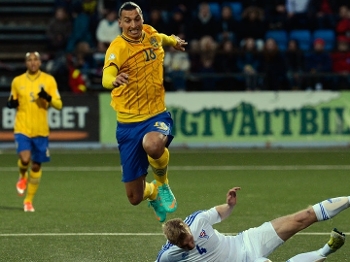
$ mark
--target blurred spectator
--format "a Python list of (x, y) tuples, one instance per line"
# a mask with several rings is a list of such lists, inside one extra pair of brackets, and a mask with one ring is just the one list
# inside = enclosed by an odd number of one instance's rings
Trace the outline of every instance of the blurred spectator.
[(325, 44), (323, 39), (317, 38), (314, 42), (313, 47), (314, 51), (306, 55), (305, 60), (305, 72), (311, 74), (305, 78), (306, 83), (306, 90), (320, 90), (324, 89), (324, 85), (326, 84), (328, 78), (321, 73), (331, 73), (331, 58), (329, 53), (324, 50), (324, 46)]
[(336, 26), (336, 30), (337, 36), (343, 36), (350, 40), (350, 8), (344, 5), (340, 7), (339, 12), (339, 20)]
[(247, 38), (244, 44), (240, 49), (237, 59), (236, 63), (238, 71), (244, 74), (244, 78), (245, 86), (246, 90), (252, 91), (253, 90), (257, 90), (260, 82), (259, 77), (259, 72), (261, 68), (261, 58), (259, 53), (256, 47), (255, 40), (252, 38)]
[(217, 20), (213, 17), (211, 13), (209, 4), (207, 2), (203, 2), (199, 4), (199, 5), (197, 14), (192, 21), (191, 34), (188, 35), (190, 43), (191, 46), (194, 40), (195, 41), (200, 41), (201, 38), (205, 36), (209, 36), (213, 39), (216, 39), (219, 25)]
[(238, 29), (238, 25), (237, 21), (233, 16), (231, 7), (227, 5), (222, 6), (221, 15), (221, 19), (219, 25), (217, 39), (219, 43), (223, 42), (227, 40), (237, 43), (235, 38), (237, 38), (235, 33)]
[(109, 45), (114, 39), (117, 35), (121, 34), (121, 30), (117, 19), (117, 11), (113, 10), (108, 10), (105, 17), (99, 22), (96, 32), (97, 46), (97, 51), (103, 53), (105, 53)]
[(165, 73), (166, 77), (169, 77), (171, 83), (175, 91), (186, 91), (187, 87), (186, 86), (187, 76), (189, 72), (190, 68), (190, 61), (187, 52), (176, 52), (174, 48), (169, 48), (168, 52), (165, 53), (164, 61)]
[(90, 27), (91, 25), (90, 18), (89, 14), (84, 11), (82, 5), (77, 4), (75, 7), (73, 15), (74, 18), (73, 23), (73, 27), (72, 32), (68, 40), (66, 50), (67, 52), (71, 53), (75, 50), (77, 43), (81, 42), (85, 41), (84, 42), (88, 43), (90, 47), (93, 47), (94, 45), (91, 28)]
[(240, 34), (239, 32), (240, 37), (239, 39), (240, 45), (244, 45), (244, 42), (246, 38), (253, 38), (256, 42), (256, 46), (259, 51), (263, 48), (264, 40), (263, 40), (265, 36), (267, 29), (264, 17), (264, 13), (263, 9), (256, 7), (252, 6), (247, 8), (243, 11), (242, 18), (242, 19), (239, 26), (240, 30)]
[[(216, 73), (215, 71), (214, 64), (217, 47), (217, 44), (211, 36), (203, 36), (199, 42), (191, 46), (191, 50), (192, 54), (195, 54), (195, 60), (197, 60), (197, 65), (196, 72), (202, 74), (202, 76), (211, 75)], [(212, 77), (203, 77), (200, 79), (201, 85), (201, 91), (211, 91), (215, 90), (216, 79)], [(191, 60), (191, 64), (192, 62), (194, 60)]]
[(338, 0), (336, 1), (339, 7), (344, 6), (348, 6), (346, 7), (350, 8), (350, 2), (347, 0)]
[(350, 86), (350, 55), (349, 40), (345, 37), (343, 36), (339, 36), (337, 40), (337, 50), (335, 51), (331, 54), (332, 64), (332, 70), (334, 73), (341, 74), (333, 78), (333, 82), (332, 86), (333, 86), (335, 90), (349, 90)]
[(228, 40), (224, 40), (223, 42), (218, 45), (217, 50), (215, 56), (215, 71), (219, 73), (232, 73), (237, 71), (236, 65), (237, 55), (237, 51), (235, 46), (232, 41)]
[(72, 55), (68, 53), (67, 57), (68, 75), (68, 86), (70, 87), (70, 91), (75, 94), (84, 93), (87, 91), (86, 82), (83, 75), (80, 70), (76, 67), (75, 62)]
[(98, 1), (96, 0), (78, 0), (74, 2), (81, 2), (82, 7), (85, 12), (91, 15), (95, 15), (97, 12)]
[(46, 30), (46, 34), (48, 41), (48, 46), (51, 54), (59, 53), (65, 51), (68, 40), (72, 30), (72, 24), (71, 19), (69, 15), (64, 7), (58, 7), (55, 11), (54, 17), (49, 21), (48, 26)]
[[(79, 42), (76, 47), (73, 53), (68, 53), (65, 58), (65, 64), (61, 66), (61, 71), (65, 67), (68, 73), (67, 72), (69, 90), (74, 93), (82, 93), (86, 92), (91, 85), (91, 79), (94, 75), (98, 67), (96, 62), (94, 58), (94, 53), (87, 42)], [(99, 79), (101, 79), (101, 75), (99, 72)]]
[(119, 6), (119, 0), (99, 0), (97, 4), (97, 10), (99, 19), (101, 19), (105, 17), (107, 13), (111, 10), (118, 10)]
[(310, 27), (315, 30), (318, 29), (334, 29), (336, 24), (339, 6), (338, 7), (337, 1), (331, 0), (310, 0), (309, 7), (309, 8), (311, 14), (311, 18), (312, 24)]
[(75, 0), (54, 0), (54, 10), (56, 10), (58, 8), (62, 8), (62, 7), (66, 10), (69, 15), (71, 15), (73, 12), (73, 2), (75, 2)]
[(270, 0), (266, 2), (265, 11), (265, 17), (268, 29), (271, 30), (282, 30), (286, 29), (287, 13), (286, 11), (285, 0)]
[(310, 0), (286, 0), (287, 19), (287, 28), (288, 30), (301, 29), (309, 29), (310, 24), (308, 8), (309, 6)]
[(301, 89), (302, 85), (301, 79), (302, 80), (301, 74), (302, 74), (304, 70), (303, 67), (304, 63), (304, 54), (301, 49), (300, 49), (297, 41), (292, 39), (288, 41), (288, 44), (287, 49), (285, 53), (287, 72), (287, 77), (289, 84), (290, 89), (293, 90), (297, 90)]
[(178, 9), (180, 9), (184, 17), (187, 22), (191, 22), (194, 16), (197, 15), (198, 5), (203, 1), (195, 0), (174, 0), (170, 1), (166, 1), (168, 5), (168, 12), (170, 13), (175, 10)]
[(196, 0), (173, 0), (168, 2), (172, 9), (176, 7), (180, 7), (182, 9), (184, 8), (190, 10), (194, 10), (194, 9), (199, 6), (197, 5), (204, 1)]
[(167, 9), (169, 5), (168, 1), (160, 0), (150, 0), (149, 3), (150, 7), (151, 5), (151, 9), (167, 10)]
[(87, 86), (89, 86), (89, 79), (91, 71), (92, 70), (97, 67), (94, 57), (94, 55), (93, 51), (88, 43), (83, 41), (78, 43), (75, 50), (73, 59), (75, 60), (75, 68), (80, 70)]
[(94, 43), (98, 40), (96, 40), (96, 35), (95, 33), (97, 29), (97, 26), (102, 17), (101, 18), (99, 13), (98, 6), (98, 1), (101, 1), (99, 0), (75, 0), (77, 5), (81, 4), (84, 12), (89, 15), (90, 19), (90, 21), (89, 26), (92, 38), (93, 43)]
[(281, 52), (279, 51), (278, 46), (275, 40), (271, 38), (266, 40), (264, 48), (262, 52), (262, 72), (265, 76), (264, 77), (264, 90), (271, 90), (276, 91), (286, 89), (285, 85), (286, 75), (286, 67), (285, 60)]
[(265, 1), (257, 0), (236, 0), (234, 1), (241, 2), (243, 9), (245, 9), (252, 6), (261, 8), (262, 10), (265, 6), (265, 2), (266, 0)]
[[(237, 51), (235, 46), (231, 40), (225, 40), (219, 44), (215, 57), (214, 62), (214, 68), (216, 73), (223, 74), (237, 73), (236, 61), (237, 57)], [(231, 77), (224, 77), (219, 80), (217, 84), (220, 90), (224, 90), (229, 91), (238, 90), (237, 85), (233, 84), (236, 80)]]
[(67, 64), (66, 54), (62, 53), (55, 56), (54, 56), (46, 63), (45, 68), (46, 72), (47, 72), (53, 75), (57, 82), (57, 83), (60, 93), (66, 93), (71, 92), (71, 90), (69, 86), (69, 72)]
[(167, 33), (171, 34), (168, 29), (167, 22), (163, 19), (162, 15), (161, 10), (157, 9), (151, 9), (149, 15), (149, 17), (146, 23), (150, 25), (155, 28), (158, 32), (163, 33)]
[(177, 7), (171, 13), (170, 18), (169, 16), (168, 31), (170, 33), (178, 36), (182, 39), (184, 39), (187, 41), (188, 41), (187, 37), (186, 22), (183, 10), (181, 8)]

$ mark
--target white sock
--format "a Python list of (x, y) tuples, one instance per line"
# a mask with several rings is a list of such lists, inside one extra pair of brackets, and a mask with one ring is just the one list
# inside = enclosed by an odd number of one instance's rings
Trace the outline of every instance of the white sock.
[(328, 244), (325, 244), (323, 248), (322, 248), (317, 251), (321, 253), (320, 254), (326, 257), (327, 256), (330, 254), (336, 252), (334, 251), (330, 248)]
[(316, 214), (318, 221), (328, 220), (329, 219), (335, 216), (342, 211), (349, 207), (350, 203), (350, 198), (348, 197), (339, 197), (335, 198), (332, 198), (321, 202), (312, 206)]
[(326, 257), (321, 255), (318, 251), (313, 251), (309, 252), (303, 253), (297, 255), (293, 257), (286, 261), (289, 262), (304, 262), (306, 261), (311, 262), (318, 262), (325, 261), (326, 259)]

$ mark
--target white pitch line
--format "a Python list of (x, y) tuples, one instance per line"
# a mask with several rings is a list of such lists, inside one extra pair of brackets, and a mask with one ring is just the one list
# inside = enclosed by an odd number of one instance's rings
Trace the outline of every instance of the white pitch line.
[[(22, 237), (41, 236), (163, 236), (163, 234), (161, 233), (11, 233), (7, 234), (0, 234), (0, 237)], [(297, 235), (304, 235), (308, 236), (317, 235), (329, 235), (329, 232), (326, 233), (322, 232), (311, 232), (307, 233), (297, 233)], [(223, 234), (228, 236), (237, 235), (237, 233), (223, 233)], [(346, 235), (350, 233), (344, 233)]]
[[(279, 165), (270, 165), (262, 166), (256, 165), (258, 166), (169, 166), (169, 170), (180, 171), (191, 171), (195, 170), (208, 171), (239, 171), (252, 170), (258, 171), (262, 170), (269, 171), (276, 171), (280, 170), (285, 171), (292, 170), (290, 171), (305, 170), (350, 170), (350, 165), (291, 165), (287, 166)], [(95, 166), (89, 167), (85, 166), (71, 167), (57, 167), (51, 166), (49, 167), (43, 167), (43, 170), (47, 171), (68, 172), (79, 171), (83, 172), (94, 171), (106, 172), (115, 171), (121, 171), (120, 166)], [(18, 171), (18, 167), (0, 167), (0, 172), (13, 172)]]
[(164, 235), (160, 233), (12, 233), (8, 234), (0, 234), (0, 237), (7, 237), (26, 236), (156, 236), (160, 235), (158, 236)]

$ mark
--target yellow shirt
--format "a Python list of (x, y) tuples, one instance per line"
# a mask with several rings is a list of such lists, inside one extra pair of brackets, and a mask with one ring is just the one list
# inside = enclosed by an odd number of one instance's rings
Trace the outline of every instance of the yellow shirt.
[[(50, 103), (57, 109), (62, 109), (62, 103), (54, 77), (46, 73), (39, 71), (36, 75), (30, 75), (25, 73), (14, 78), (11, 85), (11, 94), (14, 99), (18, 99), (19, 106), (18, 106), (15, 120), (14, 133), (20, 133), (30, 137), (45, 136), (49, 136), (49, 128), (47, 114), (47, 110), (50, 104)], [(49, 95), (52, 95), (52, 101), (49, 103), (45, 100), (37, 96), (42, 86)]]
[(163, 84), (163, 65), (164, 55), (163, 44), (172, 45), (176, 45), (176, 40), (172, 37), (159, 33), (152, 27), (148, 25), (143, 25), (143, 30), (141, 39), (136, 41), (128, 38), (123, 34), (118, 36), (110, 45), (106, 53), (105, 60), (104, 69), (112, 65), (117, 67), (118, 74), (125, 73), (129, 74), (128, 83), (113, 89), (111, 93), (112, 100), (111, 105), (117, 113), (118, 121), (125, 122), (135, 122), (142, 121), (150, 117), (165, 111), (166, 110), (165, 101), (165, 90)]

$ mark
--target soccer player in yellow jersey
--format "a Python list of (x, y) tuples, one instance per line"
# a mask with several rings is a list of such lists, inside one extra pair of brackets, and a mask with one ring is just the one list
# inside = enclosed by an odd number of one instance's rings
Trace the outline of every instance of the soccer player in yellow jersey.
[[(126, 2), (119, 8), (119, 24), (123, 33), (115, 38), (106, 52), (102, 81), (104, 88), (110, 89), (112, 98), (111, 105), (117, 113), (117, 124), (116, 137), (120, 154), (122, 169), (122, 181), (124, 182), (127, 196), (131, 205), (137, 205), (146, 199), (154, 209), (157, 219), (161, 222), (165, 221), (167, 213), (175, 212), (177, 206), (177, 202), (169, 186), (167, 174), (167, 169), (169, 161), (169, 153), (168, 148), (173, 138), (171, 131), (173, 123), (170, 113), (166, 111), (165, 100), (165, 92), (163, 84), (163, 64), (164, 54), (163, 45), (173, 46), (176, 50), (185, 51), (186, 42), (175, 35), (169, 36), (158, 32), (152, 27), (143, 23), (143, 16), (142, 11), (138, 5), (132, 2)], [(150, 183), (146, 181), (147, 171), (150, 164), (155, 180)]]
[(18, 163), (19, 171), (20, 175), (16, 187), (18, 194), (22, 196), (27, 188), (26, 196), (24, 202), (24, 212), (34, 212), (34, 208), (32, 204), (33, 198), (37, 191), (42, 173), (41, 164), (50, 160), (48, 144), (49, 128), (47, 116), (47, 109), (51, 106), (59, 110), (62, 108), (62, 103), (54, 77), (40, 70), (41, 63), (40, 54), (37, 52), (28, 52), (25, 56), (26, 72), (14, 78), (11, 85), (11, 94), (6, 106), (17, 109), (14, 128), (14, 135), (19, 158)]

